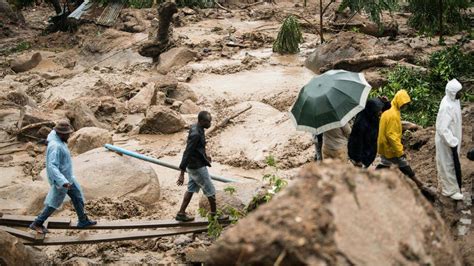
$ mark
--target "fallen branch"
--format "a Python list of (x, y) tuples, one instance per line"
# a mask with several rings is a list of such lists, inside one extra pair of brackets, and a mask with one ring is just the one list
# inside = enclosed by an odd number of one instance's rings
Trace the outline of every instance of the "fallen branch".
[(27, 130), (34, 128), (45, 126), (49, 126), (52, 127), (56, 124), (52, 121), (42, 121), (44, 122), (40, 122), (28, 125), (24, 127), (23, 127), (16, 132), (17, 135), (21, 134)]
[(252, 7), (266, 3), (265, 1), (261, 1), (257, 2), (250, 4), (240, 7), (242, 9), (246, 9), (250, 7)]
[(18, 121), (17, 126), (18, 130), (20, 130), (24, 119), (25, 113), (25, 109), (24, 107), (20, 109), (20, 117)]
[(225, 11), (229, 13), (233, 13), (232, 12), (231, 10), (224, 7), (215, 0), (214, 0), (214, 4), (219, 8), (224, 10)]
[(6, 155), (18, 152), (26, 151), (26, 149), (24, 148), (16, 148), (18, 149), (13, 149), (1, 152), (0, 151), (0, 155)]
[(387, 59), (395, 60), (408, 59), (408, 61), (412, 61), (414, 59), (414, 55), (406, 52), (402, 52), (404, 53), (386, 54), (378, 55), (374, 55), (363, 57), (346, 59), (342, 59), (324, 66), (319, 69), (319, 72), (322, 73), (332, 69), (342, 69), (350, 71), (359, 72), (365, 69), (372, 67), (379, 66), (383, 66), (383, 61)]
[(383, 66), (389, 67), (393, 67), (398, 65), (409, 68), (417, 70), (423, 73), (427, 73), (428, 71), (427, 69), (421, 66), (416, 65), (403, 61), (397, 61), (389, 59), (386, 59), (382, 61)]
[(240, 111), (225, 119), (221, 122), (212, 128), (207, 132), (208, 137), (209, 136), (219, 128), (221, 128), (227, 125), (230, 121), (230, 120), (235, 118), (247, 111), (251, 109), (252, 107), (252, 105), (249, 105), (248, 107), (241, 111)]

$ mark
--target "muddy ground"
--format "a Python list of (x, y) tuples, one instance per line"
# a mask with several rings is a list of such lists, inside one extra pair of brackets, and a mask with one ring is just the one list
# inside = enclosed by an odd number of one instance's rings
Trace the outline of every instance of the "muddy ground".
[[(1, 55), (0, 59), (1, 127), (0, 161), (2, 176), (0, 187), (4, 191), (22, 186), (34, 186), (44, 165), (44, 147), (37, 135), (10, 141), (14, 136), (12, 128), (21, 116), (18, 100), (7, 96), (21, 88), (28, 96), (27, 113), (33, 117), (54, 120), (68, 115), (68, 103), (76, 101), (84, 102), (93, 112), (98, 122), (112, 133), (115, 145), (144, 153), (174, 164), (179, 163), (186, 139), (186, 130), (194, 121), (198, 110), (210, 110), (216, 124), (235, 113), (251, 106), (249, 110), (235, 118), (225, 127), (216, 130), (208, 137), (208, 150), (214, 161), (211, 173), (238, 179), (242, 184), (237, 185), (237, 195), (246, 204), (261, 185), (261, 176), (271, 170), (265, 165), (265, 158), (271, 154), (277, 159), (281, 176), (291, 179), (299, 168), (313, 159), (314, 149), (310, 134), (295, 131), (286, 113), (301, 87), (316, 74), (303, 66), (307, 57), (320, 42), (310, 23), (302, 21), (304, 41), (300, 53), (293, 55), (280, 55), (272, 53), (272, 44), (282, 20), (290, 12), (312, 18), (318, 17), (315, 6), (304, 8), (292, 2), (280, 2), (276, 5), (264, 4), (246, 8), (233, 8), (230, 13), (221, 9), (189, 10), (179, 11), (172, 27), (172, 37), (176, 46), (192, 50), (196, 54), (187, 63), (164, 69), (138, 53), (139, 46), (151, 35), (157, 13), (155, 9), (125, 10), (114, 27), (108, 28), (89, 23), (82, 24), (75, 33), (59, 32), (45, 35), (41, 34), (52, 9), (45, 4), (24, 10), (26, 25), (12, 28), (13, 34), (0, 40)], [(204, 248), (214, 242), (205, 233), (196, 237), (192, 235), (91, 245), (51, 247), (41, 248), (56, 264), (78, 259), (91, 263), (183, 263), (187, 252), (193, 249)], [(180, 113), (186, 127), (173, 134), (137, 134), (134, 121), (145, 117), (144, 111), (133, 112), (129, 110), (128, 100), (149, 84), (162, 82), (189, 87), (195, 94), (192, 101), (199, 108), (186, 111), (182, 108), (184, 99), (160, 104)], [(102, 220), (129, 219), (172, 219), (179, 206), (184, 188), (176, 186), (177, 172), (152, 164), (160, 182), (160, 201), (149, 207), (135, 200), (100, 197), (87, 202), (86, 209), (92, 218)], [(400, 34), (395, 42), (389, 42), (387, 37), (377, 38), (359, 33), (351, 33), (362, 37), (361, 50), (405, 49), (417, 56), (423, 57), (430, 51), (441, 49), (434, 39), (421, 38), (405, 25), (407, 17), (402, 14), (395, 14), (400, 27)], [(406, 141), (414, 168), (423, 181), (436, 185), (434, 157), (433, 128), (428, 128), (407, 136)], [(466, 264), (474, 264), (470, 250), (474, 249), (471, 225), (459, 225), (460, 211), (470, 211), (468, 206), (456, 206), (450, 201), (438, 203), (438, 209), (446, 219), (466, 259)], [(473, 113), (465, 112), (465, 136), (463, 145), (466, 193), (472, 185), (473, 164), (465, 159), (465, 151), (472, 146), (472, 129), (466, 130), (471, 124)], [(16, 59), (29, 59), (35, 52), (41, 52), (42, 59), (37, 66), (26, 72), (16, 73), (9, 68)], [(2, 206), (1, 211), (22, 214), (35, 215), (39, 210), (25, 208), (22, 198), (11, 196), (8, 208)], [(383, 80), (382, 70), (377, 67), (365, 70), (378, 81)], [(74, 217), (74, 211), (67, 202), (64, 208), (54, 215)], [(331, 29), (324, 33), (327, 40), (337, 39), (338, 33)], [(197, 216), (198, 199), (194, 199), (188, 211)], [(31, 48), (19, 52), (14, 49), (24, 42)], [(126, 16), (138, 18), (131, 27), (125, 21)], [(455, 43), (459, 36), (447, 37), (447, 44)], [(328, 13), (328, 21), (334, 17), (334, 11)], [(227, 186), (217, 182), (218, 190)], [(65, 234), (59, 230), (50, 235)], [(66, 232), (74, 236), (80, 232)], [(129, 129), (124, 123), (132, 124)]]

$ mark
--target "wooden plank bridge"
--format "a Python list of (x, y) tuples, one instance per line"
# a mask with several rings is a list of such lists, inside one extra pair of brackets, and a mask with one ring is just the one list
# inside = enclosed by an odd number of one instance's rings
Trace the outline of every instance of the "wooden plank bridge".
[[(121, 230), (116, 232), (96, 234), (90, 234), (86, 232), (82, 232), (76, 236), (54, 236), (50, 237), (44, 234), (32, 233), (18, 228), (26, 228), (33, 222), (36, 217), (32, 216), (9, 215), (0, 213), (0, 229), (13, 235), (23, 240), (25, 245), (54, 245), (77, 244), (86, 244), (140, 239), (151, 238), (157, 238), (182, 234), (206, 232), (208, 223), (207, 219), (200, 218), (190, 222), (180, 222), (173, 220), (162, 220), (112, 221), (98, 221), (97, 225), (92, 226), (85, 228), (78, 228), (76, 223), (69, 218), (49, 218), (44, 225), (50, 230), (56, 229), (71, 230)], [(154, 230), (130, 231), (121, 231), (127, 229), (156, 229)], [(220, 223), (224, 226), (228, 225), (232, 221), (221, 221)]]

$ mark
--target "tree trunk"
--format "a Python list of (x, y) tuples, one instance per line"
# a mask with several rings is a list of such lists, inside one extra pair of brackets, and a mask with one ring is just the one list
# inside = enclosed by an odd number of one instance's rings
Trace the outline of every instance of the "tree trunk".
[(320, 28), (319, 32), (320, 34), (320, 38), (321, 44), (324, 43), (323, 30), (323, 2), (324, 1), (320, 0)]
[(444, 44), (443, 31), (443, 0), (439, 0), (439, 33), (439, 44)]

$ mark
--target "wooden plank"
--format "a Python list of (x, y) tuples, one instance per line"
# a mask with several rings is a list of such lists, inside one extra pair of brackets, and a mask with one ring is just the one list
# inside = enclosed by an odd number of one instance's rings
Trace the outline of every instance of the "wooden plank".
[[(190, 222), (181, 222), (174, 220), (146, 220), (126, 221), (122, 220), (108, 221), (98, 221), (97, 225), (85, 228), (78, 228), (76, 222), (71, 222), (70, 218), (51, 218), (47, 220), (48, 224), (48, 229), (76, 229), (80, 230), (83, 229), (87, 230), (88, 229), (98, 230), (103, 229), (133, 229), (156, 228), (183, 227), (188, 227), (205, 226), (209, 224), (206, 218), (198, 218)], [(35, 217), (31, 216), (21, 216), (5, 215), (5, 217), (0, 219), (0, 225), (29, 226), (30, 223), (34, 221)], [(232, 221), (222, 221), (221, 224), (225, 225), (230, 223)]]
[(36, 241), (36, 239), (35, 235), (21, 230), (9, 227), (4, 226), (0, 226), (0, 230), (4, 231), (16, 237), (30, 241)]
[(124, 232), (108, 234), (98, 234), (88, 235), (88, 234), (76, 236), (56, 237), (47, 237), (41, 242), (30, 242), (24, 244), (28, 245), (55, 245), (78, 244), (87, 244), (103, 242), (109, 242), (129, 240), (143, 239), (148, 238), (155, 238), (175, 235), (191, 233), (196, 233), (203, 232), (207, 231), (207, 226), (200, 226), (202, 227), (182, 228), (177, 228), (162, 230), (130, 232)]
[[(34, 221), (36, 217), (34, 216), (11, 215), (4, 214), (0, 219), (0, 225), (5, 225), (24, 226), (28, 226)], [(72, 224), (71, 223), (71, 219), (69, 218), (56, 218), (52, 217), (54, 218), (48, 218), (48, 223), (51, 229), (51, 226), (57, 226), (61, 225), (63, 226)]]

